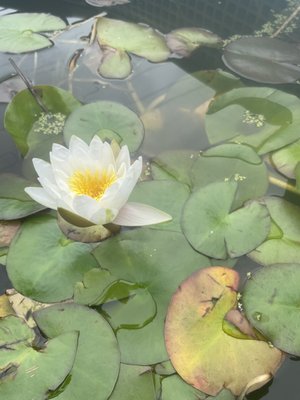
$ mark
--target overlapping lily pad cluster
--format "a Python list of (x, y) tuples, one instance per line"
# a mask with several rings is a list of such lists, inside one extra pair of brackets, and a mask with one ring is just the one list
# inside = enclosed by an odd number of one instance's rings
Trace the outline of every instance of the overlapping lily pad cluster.
[[(68, 214), (61, 215), (64, 221), (70, 217), (73, 231), (64, 230), (68, 237), (59, 229), (56, 212), (45, 209), (26, 194), (23, 188), (38, 186), (31, 159), (38, 158), (48, 161), (53, 144), (67, 145), (74, 134), (89, 145), (95, 134), (105, 141), (128, 146), (132, 155), (147, 153), (148, 132), (138, 115), (119, 103), (100, 101), (83, 105), (68, 92), (53, 86), (35, 87), (48, 111), (45, 115), (27, 89), (18, 93), (6, 109), (4, 123), (22, 156), (22, 176), (0, 174), (0, 258), (15, 289), (0, 297), (0, 398), (21, 400), (53, 398), (67, 399), (124, 400), (240, 399), (270, 380), (283, 362), (284, 353), (300, 356), (299, 312), (300, 254), (300, 208), (296, 203), (273, 195), (271, 183), (279, 184), (299, 197), (299, 98), (271, 88), (248, 88), (222, 71), (196, 75), (197, 82), (205, 91), (209, 84), (214, 96), (204, 106), (196, 103), (188, 118), (202, 118), (205, 107), (205, 127), (207, 148), (177, 149), (173, 147), (174, 133), (161, 132), (166, 150), (150, 159), (142, 177), (132, 192), (129, 201), (148, 204), (170, 214), (173, 220), (160, 224), (120, 231), (101, 243), (92, 239), (96, 231), (82, 232), (85, 226)], [(244, 254), (264, 267), (249, 275), (243, 290), (239, 289), (239, 274), (232, 267)], [(270, 167), (270, 162), (291, 180), (287, 185)], [(200, 135), (197, 130), (189, 136), (197, 143)], [(178, 91), (178, 85), (166, 95), (166, 102), (170, 101), (171, 93)]]

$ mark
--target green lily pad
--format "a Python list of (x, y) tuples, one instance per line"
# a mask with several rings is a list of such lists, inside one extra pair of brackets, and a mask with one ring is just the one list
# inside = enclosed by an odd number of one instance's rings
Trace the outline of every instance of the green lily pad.
[(268, 211), (265, 206), (255, 201), (247, 203), (244, 207), (232, 212), (231, 212), (238, 185), (233, 181), (227, 182), (219, 182), (211, 184), (194, 192), (187, 201), (184, 208), (182, 222), (182, 229), (187, 239), (196, 250), (211, 257), (223, 259), (230, 257), (237, 257), (247, 253), (254, 249), (265, 240), (268, 234), (270, 227), (270, 220)]
[(154, 375), (150, 368), (148, 367), (137, 365), (130, 365), (121, 363), (120, 372), (118, 380), (115, 388), (109, 400), (142, 400), (157, 400), (157, 389), (154, 382)]
[[(188, 197), (190, 192), (187, 186), (179, 182), (168, 180), (155, 180), (151, 181), (146, 181), (138, 183), (135, 187), (130, 197), (129, 201), (144, 203), (166, 212), (172, 216), (172, 220), (168, 222), (162, 223), (157, 225), (153, 225), (153, 229), (163, 229), (181, 232), (180, 222), (183, 206)], [(175, 197), (177, 201), (173, 201)]]
[(297, 81), (300, 77), (300, 70), (299, 66), (300, 62), (299, 48), (295, 45), (278, 39), (267, 37), (245, 37), (234, 41), (225, 47), (223, 57), (223, 61), (226, 66), (238, 74), (249, 79), (259, 82), (268, 83), (289, 83)]
[(216, 47), (220, 46), (222, 43), (222, 39), (217, 35), (207, 30), (200, 28), (193, 27), (189, 28), (180, 28), (172, 31), (166, 35), (167, 43), (172, 52), (178, 55), (183, 57), (188, 56), (196, 49), (201, 46)]
[(254, 271), (244, 287), (242, 301), (245, 313), (251, 324), (265, 336), (275, 346), (285, 352), (295, 355), (300, 356), (300, 338), (299, 327), (300, 321), (299, 298), (300, 264), (278, 264)]
[(275, 166), (277, 170), (289, 178), (295, 179), (295, 173), (294, 173), (296, 166), (300, 161), (300, 141), (296, 141), (290, 145), (283, 148), (273, 153), (271, 157), (272, 161)]
[(228, 91), (235, 88), (244, 86), (241, 80), (234, 75), (227, 72), (221, 69), (216, 69), (212, 70), (201, 70), (194, 73), (193, 74), (194, 77), (210, 87), (215, 90), (216, 94), (220, 94)]
[(14, 14), (5, 15), (0, 17), (0, 52), (21, 53), (35, 51), (52, 45), (52, 42), (45, 36), (41, 35), (35, 32), (46, 32), (64, 29), (66, 26), (65, 22), (61, 19), (55, 16), (49, 14), (39, 13), (12, 13)]
[(161, 376), (165, 376), (174, 375), (176, 372), (170, 361), (171, 360), (167, 360), (155, 365), (154, 369), (155, 373), (161, 375)]
[(4, 399), (16, 400), (20, 399), (20, 393), (23, 400), (41, 400), (45, 399), (49, 391), (54, 390), (62, 383), (72, 368), (76, 354), (78, 341), (78, 332), (68, 330), (68, 331), (47, 342), (38, 349), (34, 343), (35, 332), (28, 327), (23, 320), (13, 316), (0, 319), (0, 340), (1, 344), (0, 359), (1, 378), (0, 379), (0, 396)]
[(272, 227), (266, 240), (261, 245), (251, 252), (248, 256), (255, 261), (263, 265), (270, 265), (280, 263), (298, 263), (300, 258), (300, 229), (299, 225), (300, 215), (300, 208), (297, 206), (283, 199), (274, 197), (270, 197), (263, 200), (269, 212), (272, 222)]
[(84, 273), (97, 265), (96, 261), (90, 253), (92, 249), (91, 245), (70, 241), (61, 233), (57, 225), (56, 218), (49, 215), (39, 216), (29, 219), (23, 223), (21, 228), (11, 244), (9, 253), (7, 257), (7, 271), (10, 279), (15, 289), (24, 295), (42, 302), (56, 302), (67, 299), (72, 297), (74, 284), (82, 279)]
[(205, 393), (201, 392), (181, 379), (177, 374), (165, 378), (162, 382), (162, 391), (161, 400), (183, 400), (181, 399), (190, 400), (204, 400), (208, 397)]
[(173, 151), (166, 151), (161, 154), (153, 159), (151, 163), (151, 172), (154, 179), (173, 179), (192, 187), (191, 170), (198, 156), (198, 152), (189, 151), (181, 150), (175, 150)]
[(283, 355), (278, 349), (272, 348), (264, 341), (236, 339), (223, 331), (223, 320), (228, 311), (236, 307), (236, 299), (239, 277), (236, 271), (222, 267), (209, 267), (196, 272), (183, 282), (172, 298), (166, 318), (165, 333), (166, 344), (172, 364), (182, 378), (196, 388), (210, 395), (215, 396), (225, 387), (237, 396), (243, 393), (249, 381), (263, 374), (274, 374), (283, 360)]
[(30, 186), (35, 186), (34, 183), (23, 178), (12, 174), (0, 174), (0, 220), (13, 220), (17, 219), (22, 218), (35, 213), (46, 208), (33, 200), (25, 193), (24, 188)]
[(250, 87), (234, 89), (218, 97), (210, 103), (205, 120), (207, 134), (211, 144), (230, 139), (235, 142), (247, 144), (255, 148), (259, 154), (264, 154), (268, 152), (273, 151), (294, 142), (299, 139), (298, 132), (300, 117), (299, 106), (300, 108), (300, 100), (295, 96), (276, 90), (269, 88), (263, 88)]
[(225, 182), (231, 180), (238, 182), (237, 190), (233, 204), (232, 209), (242, 206), (248, 200), (259, 198), (265, 194), (269, 185), (267, 168), (255, 151), (251, 147), (239, 144), (226, 143), (212, 148), (198, 155), (194, 163), (190, 173), (194, 189), (203, 187), (213, 182), (221, 181)]
[[(32, 134), (36, 136), (41, 135), (41, 142), (46, 135), (53, 135), (54, 139), (56, 136), (56, 131), (54, 125), (61, 125), (61, 115), (69, 115), (72, 111), (81, 106), (78, 100), (75, 99), (71, 93), (57, 87), (43, 85), (33, 87), (39, 94), (44, 104), (51, 114), (51, 118), (47, 122), (47, 115), (41, 109), (29, 91), (26, 89), (18, 93), (9, 104), (6, 109), (4, 117), (4, 126), (13, 138), (16, 145), (24, 156), (27, 152), (29, 148), (27, 138), (32, 128), (33, 128)], [(56, 120), (59, 114), (59, 121)]]
[(143, 228), (125, 232), (102, 243), (93, 252), (101, 267), (106, 269), (119, 278), (131, 282), (136, 283), (141, 287), (145, 287), (153, 297), (157, 307), (156, 317), (148, 324), (142, 328), (133, 330), (127, 329), (122, 329), (117, 332), (117, 336), (121, 351), (122, 362), (146, 365), (155, 364), (168, 359), (165, 348), (163, 336), (163, 327), (166, 309), (171, 296), (181, 280), (189, 274), (202, 266), (210, 265), (210, 261), (202, 255), (194, 251), (189, 245), (181, 233), (147, 228)]
[(149, 26), (142, 25), (123, 21), (100, 17), (97, 23), (97, 38), (101, 47), (111, 47), (118, 50), (126, 51), (145, 58), (153, 62), (159, 62), (164, 61), (170, 56), (170, 51), (163, 36)]
[(98, 101), (98, 102), (87, 104), (74, 111), (67, 120), (64, 130), (64, 137), (67, 144), (68, 144), (72, 135), (80, 137), (89, 144), (93, 137), (96, 133), (102, 140), (115, 139), (121, 145), (127, 145), (131, 152), (136, 151), (142, 143), (144, 134), (143, 124), (136, 114), (128, 108), (118, 103), (107, 101)]
[(71, 372), (71, 380), (62, 393), (57, 396), (58, 399), (63, 400), (80, 399), (89, 398), (95, 400), (105, 400), (110, 396), (118, 377), (120, 362), (120, 355), (117, 342), (113, 332), (109, 324), (96, 312), (84, 306), (73, 304), (59, 304), (37, 311), (34, 315), (36, 322), (39, 327), (48, 337), (52, 338), (70, 331), (74, 330), (79, 332), (78, 349), (73, 368)]
[[(123, 329), (139, 329), (147, 325), (155, 318), (157, 309), (156, 304), (148, 289), (139, 287), (135, 284), (130, 284), (124, 281), (117, 281), (111, 285), (104, 295), (105, 297), (105, 302), (101, 307), (101, 311), (114, 329), (116, 330)], [(118, 299), (118, 292), (120, 286), (127, 288), (127, 296), (120, 299)]]
[(98, 69), (99, 74), (105, 78), (112, 79), (125, 79), (130, 75), (132, 71), (132, 67), (130, 58), (126, 52), (124, 51), (111, 48), (105, 48), (101, 60), (100, 65)]

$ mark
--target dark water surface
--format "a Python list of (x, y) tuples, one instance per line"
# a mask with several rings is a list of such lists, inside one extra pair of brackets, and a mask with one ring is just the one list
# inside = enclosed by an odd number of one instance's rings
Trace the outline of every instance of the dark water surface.
[[(118, 81), (109, 82), (94, 76), (84, 67), (75, 71), (72, 82), (69, 80), (67, 66), (68, 60), (79, 46), (70, 33), (66, 38), (70, 44), (59, 42), (52, 49), (40, 51), (37, 57), (31, 55), (14, 57), (28, 78), (36, 84), (50, 84), (73, 90), (74, 95), (82, 102), (90, 102), (101, 99), (119, 101), (141, 114), (143, 105), (149, 105), (167, 92), (169, 97), (162, 111), (169, 124), (163, 126), (166, 141), (159, 137), (158, 141), (159, 130), (145, 139), (145, 153), (150, 157), (170, 147), (169, 135), (173, 134), (172, 148), (205, 148), (208, 144), (204, 138), (195, 143), (192, 135), (182, 135), (187, 129), (185, 118), (173, 114), (179, 104), (188, 110), (211, 98), (215, 91), (191, 77), (190, 73), (195, 71), (219, 68), (225, 69), (221, 61), (221, 55), (218, 50), (201, 48), (194, 52), (190, 58), (170, 61), (155, 65), (141, 59), (134, 58), (134, 70), (130, 83)], [(97, 8), (86, 4), (84, 0), (0, 0), (0, 15), (17, 10), (21, 12), (47, 12), (62, 17), (70, 23), (91, 17), (103, 11), (108, 11), (108, 17), (149, 24), (164, 33), (180, 27), (189, 26), (196, 26), (208, 29), (225, 39), (236, 34), (251, 34), (271, 18), (271, 9), (279, 12), (287, 6), (286, 0), (132, 0), (129, 4), (107, 8)], [(283, 400), (300, 400), (300, 361), (289, 358), (278, 372), (273, 382), (259, 391), (248, 396), (248, 400)], [(0, 171), (21, 172), (21, 159), (10, 137), (4, 130), (1, 123), (0, 140)], [(0, 54), (0, 81), (13, 73), (7, 54)], [(238, 264), (238, 270), (243, 274), (256, 266), (248, 259), (241, 259)], [(10, 285), (2, 267), (0, 267), (0, 293)], [(90, 24), (83, 25), (79, 37), (89, 34)], [(189, 120), (188, 132), (199, 130), (199, 126)], [(2, 121), (6, 104), (0, 104), (0, 117)], [(155, 114), (148, 117), (155, 120), (160, 118)], [(295, 92), (295, 85), (287, 89)], [(176, 87), (176, 82), (183, 82)], [(271, 189), (274, 195), (276, 189)], [(140, 108), (137, 96), (141, 103)], [(179, 133), (174, 136), (174, 131)]]

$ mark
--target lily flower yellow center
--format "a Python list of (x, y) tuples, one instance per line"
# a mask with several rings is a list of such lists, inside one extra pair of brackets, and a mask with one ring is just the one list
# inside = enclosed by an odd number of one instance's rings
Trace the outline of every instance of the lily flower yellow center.
[(71, 191), (79, 195), (85, 195), (98, 200), (102, 197), (106, 190), (108, 188), (117, 180), (117, 176), (114, 172), (100, 171), (92, 171), (88, 169), (82, 171), (78, 170), (73, 173), (69, 180), (69, 184)]
[(110, 223), (127, 226), (136, 226), (149, 225), (171, 220), (170, 215), (153, 207), (140, 203), (128, 202), (129, 197), (139, 179), (142, 169), (142, 160), (141, 156), (131, 164), (129, 151), (127, 145), (119, 149), (107, 142), (103, 142), (96, 134), (88, 145), (80, 137), (72, 136), (68, 148), (54, 142), (50, 156), (50, 163), (38, 158), (33, 158), (33, 163), (38, 175), (38, 179), (42, 187), (28, 187), (24, 189), (28, 195), (46, 207), (57, 210), (59, 208), (64, 209), (85, 219), (95, 224), (102, 225)]

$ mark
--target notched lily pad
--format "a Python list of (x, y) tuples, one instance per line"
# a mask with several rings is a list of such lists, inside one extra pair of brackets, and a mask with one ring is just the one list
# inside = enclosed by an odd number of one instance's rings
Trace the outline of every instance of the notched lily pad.
[[(58, 304), (39, 311), (34, 314), (35, 320), (40, 329), (50, 338), (55, 337), (71, 330), (79, 332), (78, 350), (72, 371), (72, 379), (61, 394), (56, 397), (60, 400), (79, 399), (83, 399), (87, 397), (94, 400), (106, 400), (110, 395), (118, 377), (120, 362), (120, 356), (117, 342), (113, 332), (108, 322), (95, 311), (83, 306), (75, 304)], [(89, 379), (87, 379), (87, 370), (88, 374)]]
[(247, 255), (252, 259), (258, 263), (267, 266), (279, 263), (298, 263), (300, 258), (300, 229), (299, 225), (300, 215), (300, 208), (294, 204), (282, 199), (275, 197), (269, 197), (263, 200), (269, 212), (272, 222), (268, 236), (262, 244), (250, 253)]
[(238, 74), (249, 79), (259, 82), (276, 84), (279, 83), (289, 83), (294, 82), (300, 78), (300, 53), (299, 48), (295, 45), (278, 39), (267, 37), (245, 37), (234, 41), (225, 47), (223, 57), (223, 61), (226, 66)]
[(237, 302), (236, 293), (239, 281), (239, 277), (236, 271), (222, 267), (210, 267), (196, 272), (183, 282), (172, 298), (166, 318), (165, 333), (166, 346), (173, 365), (181, 377), (196, 388), (210, 395), (215, 396), (225, 387), (237, 396), (242, 394), (249, 381), (263, 374), (269, 373), (273, 375), (281, 364), (283, 357), (281, 352), (262, 341), (237, 339), (225, 333), (222, 326), (224, 318), (228, 311), (236, 307)]
[(39, 13), (12, 13), (14, 14), (5, 15), (0, 17), (0, 52), (21, 53), (37, 50), (51, 46), (52, 42), (47, 37), (40, 34), (37, 32), (46, 32), (64, 29), (66, 26), (65, 22), (61, 19), (55, 16), (49, 14)]
[(223, 259), (229, 257), (233, 258), (246, 254), (257, 247), (267, 237), (270, 227), (270, 218), (267, 210), (265, 206), (256, 201), (249, 202), (244, 207), (232, 212), (232, 206), (237, 189), (237, 183), (233, 181), (228, 182), (220, 182), (214, 183), (193, 192), (185, 204), (182, 219), (182, 229), (187, 239), (196, 250), (211, 257)]
[(67, 144), (68, 144), (72, 135), (76, 135), (89, 144), (95, 134), (98, 134), (102, 140), (115, 139), (121, 145), (127, 145), (130, 151), (133, 152), (137, 150), (143, 141), (144, 133), (143, 124), (136, 114), (128, 108), (119, 103), (107, 101), (100, 101), (88, 104), (81, 107), (70, 115), (66, 122), (64, 129), (64, 137)]
[(0, 320), (0, 341), (1, 345), (0, 356), (1, 361), (0, 364), (1, 375), (0, 382), (0, 396), (4, 399), (16, 400), (20, 398), (20, 392), (23, 400), (30, 400), (35, 399), (40, 400), (44, 400), (49, 390), (54, 390), (61, 384), (72, 369), (77, 350), (78, 340), (78, 332), (70, 330), (68, 332), (61, 334), (45, 343), (39, 348), (34, 344), (35, 332), (29, 328), (22, 319), (13, 316), (9, 316)]
[(125, 79), (130, 75), (132, 71), (132, 67), (130, 58), (128, 54), (124, 51), (107, 47), (103, 51), (100, 63), (98, 70), (99, 74), (105, 78), (114, 79)]
[(243, 303), (245, 314), (253, 326), (269, 339), (272, 344), (285, 352), (298, 356), (300, 356), (300, 338), (299, 327), (300, 321), (299, 298), (300, 264), (278, 264), (260, 269), (251, 274), (251, 278), (247, 281), (243, 291), (242, 303)]

